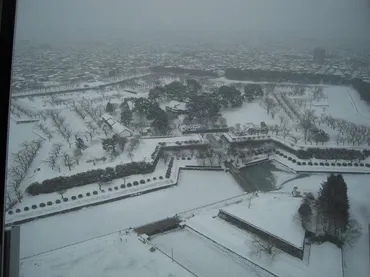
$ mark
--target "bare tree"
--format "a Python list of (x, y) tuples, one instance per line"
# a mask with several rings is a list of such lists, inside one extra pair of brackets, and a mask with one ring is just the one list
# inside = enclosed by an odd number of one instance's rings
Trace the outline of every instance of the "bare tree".
[(192, 159), (195, 153), (196, 153), (196, 149), (192, 148), (190, 150), (190, 155)]
[(65, 194), (67, 190), (65, 189), (58, 191), (58, 194), (60, 194), (62, 201), (64, 198), (64, 194)]
[(198, 157), (201, 162), (203, 166), (205, 166), (207, 159), (207, 152), (203, 149), (199, 149), (198, 152), (199, 152), (199, 156)]
[(21, 203), (21, 201), (23, 197), (22, 193), (20, 189), (20, 184), (16, 182), (12, 181), (14, 182), (11, 182), (11, 185), (16, 196), (18, 201)]
[(134, 155), (132, 151), (128, 150), (127, 156), (128, 155), (131, 161), (133, 161), (133, 159)]
[(73, 162), (70, 157), (68, 153), (64, 153), (63, 155), (65, 167), (66, 166), (69, 168), (70, 172), (73, 164)]
[(51, 153), (46, 161), (46, 162), (53, 171), (55, 167), (56, 165), (56, 161), (57, 163), (56, 157), (55, 155)]
[(274, 244), (273, 243), (272, 239), (268, 238), (267, 239), (263, 239), (259, 237), (256, 235), (253, 236), (251, 254), (256, 256), (261, 258), (262, 254), (266, 255), (272, 259), (274, 258), (277, 252)]
[(76, 150), (75, 148), (73, 155), (74, 153), (74, 160), (75, 160), (77, 165), (79, 165), (79, 162), (81, 158), (82, 154), (82, 153), (81, 149), (76, 148)]
[(342, 235), (341, 238), (342, 242), (350, 247), (353, 247), (354, 245), (358, 240), (362, 233), (362, 228), (358, 221), (354, 219), (350, 219), (347, 226), (346, 230), (340, 235)]
[(285, 120), (286, 123), (287, 120), (285, 116), (281, 115), (279, 115), (279, 118), (280, 126), (282, 126)]
[(222, 164), (223, 157), (221, 152), (217, 152), (216, 154), (215, 152), (215, 156), (217, 160), (219, 166), (221, 166), (221, 162)]
[(305, 110), (300, 121), (300, 125), (304, 132), (304, 140), (307, 140), (309, 130), (314, 127), (314, 121), (315, 117), (314, 112), (313, 110), (306, 109), (308, 110)]
[(136, 149), (140, 142), (140, 135), (136, 135), (130, 139), (129, 143), (128, 148), (131, 152), (135, 150)]
[(290, 132), (290, 130), (285, 123), (281, 128), (282, 135), (284, 139), (288, 136), (289, 136)]
[(168, 158), (169, 160), (169, 156), (166, 152), (163, 156), (164, 163), (167, 164)]
[(98, 184), (99, 189), (102, 193), (103, 190), (102, 187), (104, 183), (101, 181), (99, 181)]
[(60, 153), (61, 148), (62, 150), (63, 145), (64, 144), (62, 144), (58, 142), (59, 143), (54, 144), (53, 147), (54, 152), (55, 156), (58, 156)]
[(64, 137), (67, 141), (69, 144), (72, 134), (72, 130), (70, 128), (66, 128), (64, 133)]
[(266, 109), (268, 115), (269, 113), (270, 115), (271, 110), (276, 106), (276, 102), (273, 99), (269, 97), (265, 97), (263, 101), (263, 103)]

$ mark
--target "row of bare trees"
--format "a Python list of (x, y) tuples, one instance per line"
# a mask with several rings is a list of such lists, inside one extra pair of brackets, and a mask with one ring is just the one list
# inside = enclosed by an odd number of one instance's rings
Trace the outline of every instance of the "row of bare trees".
[(79, 161), (81, 157), (81, 153), (78, 151), (74, 151), (76, 152), (74, 156), (72, 157), (66, 152), (61, 153), (63, 146), (61, 143), (57, 143), (55, 144), (54, 144), (51, 151), (48, 156), (47, 160), (43, 161), (53, 170), (58, 170), (58, 172), (62, 172), (61, 171), (60, 161), (58, 164), (58, 160), (62, 159), (62, 164), (67, 167), (69, 167), (68, 168), (70, 172), (72, 168), (75, 164), (79, 164)]
[(69, 144), (71, 142), (72, 132), (72, 131), (66, 121), (65, 117), (61, 116), (60, 113), (54, 111), (50, 111), (49, 114), (54, 124), (57, 128), (62, 137), (66, 139)]
[(31, 118), (38, 118), (38, 114), (30, 110), (25, 108), (21, 105), (15, 101), (12, 101), (10, 105), (10, 112), (15, 115), (19, 118), (20, 118), (22, 114), (23, 114)]
[[(9, 184), (15, 195), (18, 201), (21, 202), (22, 196), (22, 192), (20, 188), (21, 183), (27, 175), (27, 172), (31, 165), (38, 151), (42, 145), (41, 140), (35, 140), (30, 142), (24, 142), (21, 149), (16, 153), (12, 154), (11, 164), (8, 169)], [(12, 195), (8, 190), (7, 192), (8, 202)]]
[(44, 124), (40, 122), (41, 123), (39, 123), (35, 126), (44, 133), (47, 137), (49, 141), (53, 138), (53, 136), (51, 130), (47, 128)]
[(367, 126), (355, 124), (356, 123), (345, 121), (347, 120), (334, 118), (329, 115), (322, 115), (320, 119), (318, 120), (318, 124), (324, 124), (328, 125), (331, 129), (339, 131), (336, 137), (336, 141), (337, 145), (341, 142), (344, 146), (344, 143), (355, 145), (355, 144), (360, 145), (366, 142), (370, 147), (370, 128)]

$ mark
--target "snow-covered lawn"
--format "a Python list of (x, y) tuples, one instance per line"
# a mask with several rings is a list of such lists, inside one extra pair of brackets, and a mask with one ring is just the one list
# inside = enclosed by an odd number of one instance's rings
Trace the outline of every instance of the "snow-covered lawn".
[(239, 123), (242, 125), (247, 123), (251, 123), (259, 125), (263, 121), (268, 125), (278, 124), (279, 120), (278, 118), (272, 119), (272, 117), (265, 112), (267, 111), (256, 102), (250, 103), (243, 103), (242, 107), (238, 108), (232, 108), (226, 109), (222, 111), (222, 115), (226, 120), (228, 126), (235, 126), (235, 124)]
[(177, 264), (172, 262), (170, 258), (158, 251), (150, 252), (150, 245), (142, 243), (135, 234), (121, 235), (118, 232), (110, 235), (80, 243), (69, 247), (57, 250), (27, 259), (22, 260), (20, 266), (20, 277), (26, 277), (30, 276), (47, 277), (72, 276), (80, 276), (113, 277), (117, 276), (148, 277), (167, 277), (171, 276), (182, 277), (194, 276)]
[(364, 101), (360, 99), (358, 93), (351, 88), (342, 86), (331, 86), (325, 88), (325, 92), (327, 93), (329, 106), (329, 114), (336, 118), (340, 118), (358, 124), (370, 125), (370, 108)]
[(297, 211), (301, 203), (301, 199), (293, 197), (289, 194), (285, 194), (269, 192), (270, 193), (261, 193), (257, 196), (252, 198), (251, 201), (246, 201), (223, 208), (222, 210), (229, 214), (238, 218), (261, 230), (289, 243), (297, 248), (303, 248), (305, 232), (299, 221), (292, 220), (297, 213)]
[[(35, 124), (36, 123), (16, 124), (15, 120), (10, 119), (9, 121), (8, 142), (8, 154), (9, 158), (11, 158), (11, 154), (14, 153), (18, 152), (21, 148), (22, 143), (26, 141), (28, 141), (37, 140), (41, 138), (33, 132), (33, 128)], [(11, 162), (11, 160), (8, 161)]]
[(252, 277), (273, 276), (246, 260), (238, 256), (187, 228), (184, 229), (163, 234), (151, 238), (151, 241), (162, 250), (170, 255), (172, 250), (174, 259), (187, 267), (196, 274), (203, 277), (220, 277), (231, 276), (240, 277), (245, 276)]
[[(311, 253), (308, 263), (283, 252), (278, 250), (274, 258), (272, 259), (264, 254), (257, 256), (253, 253), (253, 236), (248, 232), (242, 230), (214, 216), (217, 211), (210, 212), (195, 216), (187, 221), (186, 225), (210, 239), (267, 270), (279, 276), (290, 277), (338, 277), (342, 276), (341, 262), (341, 250), (337, 247), (329, 243), (325, 243), (319, 246), (313, 244), (310, 248)], [(317, 256), (311, 260), (311, 254)], [(280, 227), (284, 231), (285, 229), (282, 224)], [(269, 216), (265, 221), (271, 220)]]
[(230, 175), (224, 172), (214, 171), (195, 171), (187, 170), (180, 173), (178, 186), (166, 190), (154, 192), (136, 197), (99, 206), (92, 207), (77, 211), (42, 219), (27, 223), (22, 225), (21, 229), (20, 256), (22, 258), (48, 251), (84, 240), (94, 238), (98, 236), (130, 227), (134, 227), (175, 215), (175, 214), (201, 206), (215, 202), (241, 194), (242, 190)]

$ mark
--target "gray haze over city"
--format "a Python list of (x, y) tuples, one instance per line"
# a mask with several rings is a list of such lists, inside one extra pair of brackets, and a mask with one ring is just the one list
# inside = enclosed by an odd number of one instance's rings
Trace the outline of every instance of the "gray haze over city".
[(333, 39), (349, 42), (354, 40), (358, 43), (370, 40), (370, 3), (366, 0), (265, 0), (261, 1), (253, 0), (189, 0), (185, 1), (171, 0), (109, 0), (105, 1), (93, 0), (68, 0), (60, 1), (38, 0), (21, 0), (18, 5), (17, 22), (17, 38), (46, 41), (55, 40), (99, 40), (144, 37), (150, 39), (158, 36), (158, 31), (183, 31), (175, 34), (180, 37), (186, 37), (186, 33), (206, 33), (216, 35), (244, 32), (269, 36), (278, 35), (284, 35), (302, 38), (312, 38), (325, 41)]

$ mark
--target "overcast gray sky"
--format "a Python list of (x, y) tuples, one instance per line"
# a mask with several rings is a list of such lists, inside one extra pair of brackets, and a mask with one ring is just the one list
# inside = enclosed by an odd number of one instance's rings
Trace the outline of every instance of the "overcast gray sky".
[(139, 33), (144, 30), (241, 30), (296, 31), (310, 35), (325, 36), (330, 34), (337, 37), (354, 37), (361, 38), (370, 37), (370, 8), (368, 0), (19, 0), (17, 19), (17, 37), (28, 39), (48, 39), (63, 38), (98, 39), (124, 36), (128, 29)]

